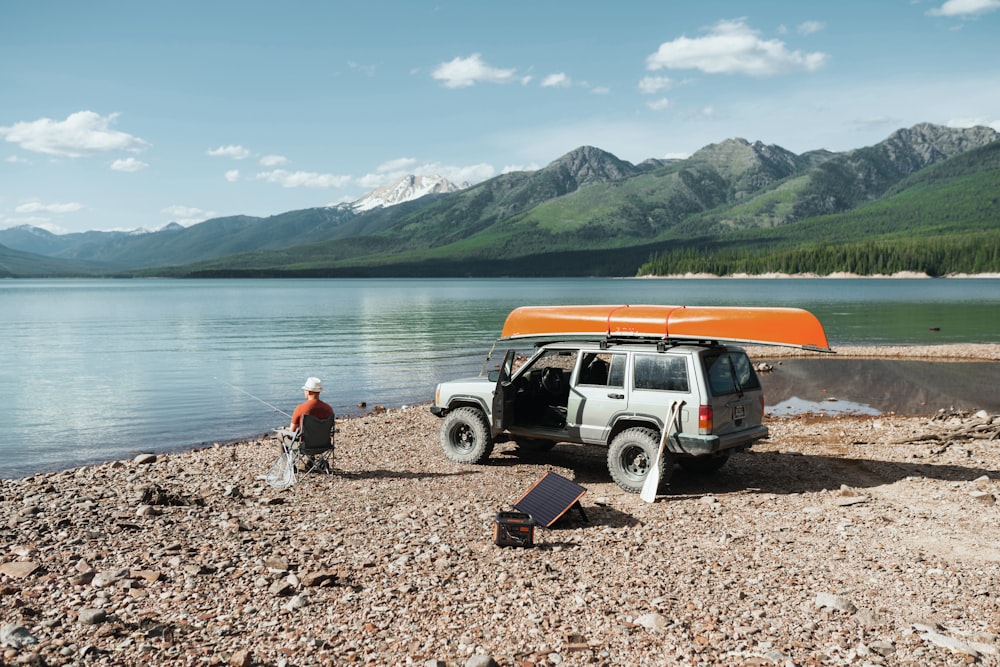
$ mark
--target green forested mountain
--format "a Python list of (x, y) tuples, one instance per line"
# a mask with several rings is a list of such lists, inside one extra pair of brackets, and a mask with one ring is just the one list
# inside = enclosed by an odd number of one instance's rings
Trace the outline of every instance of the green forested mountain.
[[(343, 207), (303, 210), (264, 219), (241, 217), (212, 220), (188, 228), (174, 227), (153, 234), (120, 236), (106, 243), (64, 244), (51, 256), (99, 261), (133, 275), (215, 276), (366, 276), (627, 275), (699, 272), (732, 273), (853, 271), (861, 274), (919, 271), (932, 274), (1000, 271), (1000, 141), (990, 128), (957, 129), (920, 125), (899, 131), (877, 145), (842, 153), (819, 151), (798, 155), (777, 146), (732, 139), (707, 146), (685, 160), (649, 160), (635, 166), (595, 147), (581, 147), (537, 171), (504, 174), (464, 190), (361, 213)], [(3, 230), (0, 243), (14, 246)]]

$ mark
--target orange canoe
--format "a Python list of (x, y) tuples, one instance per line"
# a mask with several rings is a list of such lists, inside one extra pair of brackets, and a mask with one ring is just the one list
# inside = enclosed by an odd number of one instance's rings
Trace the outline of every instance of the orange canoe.
[(718, 341), (788, 346), (827, 352), (831, 351), (822, 325), (812, 313), (799, 308), (755, 308), (653, 305), (572, 305), (568, 306), (528, 306), (515, 309), (507, 317), (501, 335), (502, 339), (537, 337), (643, 338)]

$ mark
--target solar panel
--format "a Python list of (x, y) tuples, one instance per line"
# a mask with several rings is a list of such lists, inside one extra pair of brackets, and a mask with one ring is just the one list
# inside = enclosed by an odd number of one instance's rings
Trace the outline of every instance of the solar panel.
[(534, 483), (514, 505), (518, 511), (531, 515), (537, 525), (549, 528), (570, 509), (574, 507), (579, 510), (584, 521), (588, 520), (578, 500), (587, 492), (585, 488), (549, 470), (544, 476)]

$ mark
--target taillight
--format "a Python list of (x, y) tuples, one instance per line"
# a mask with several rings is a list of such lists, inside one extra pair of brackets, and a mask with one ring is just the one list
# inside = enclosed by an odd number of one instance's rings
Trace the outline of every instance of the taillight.
[(707, 435), (712, 434), (714, 413), (711, 405), (699, 405), (698, 422), (699, 434)]
[(762, 392), (760, 395), (760, 404), (761, 408), (760, 413), (762, 417), (765, 413), (765, 398)]

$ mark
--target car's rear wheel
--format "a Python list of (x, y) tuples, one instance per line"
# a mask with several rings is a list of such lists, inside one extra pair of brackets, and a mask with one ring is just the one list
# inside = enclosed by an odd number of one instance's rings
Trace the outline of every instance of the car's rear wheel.
[(441, 428), (440, 439), (441, 446), (448, 459), (455, 462), (477, 464), (487, 460), (493, 449), (493, 442), (487, 420), (482, 411), (471, 407), (463, 407), (449, 412), (445, 417)]
[(685, 458), (678, 461), (679, 465), (685, 470), (697, 474), (710, 474), (715, 472), (722, 468), (728, 461), (730, 457), (730, 452), (724, 452), (713, 456), (704, 456)]
[[(659, 448), (659, 437), (655, 430), (642, 427), (636, 427), (625, 430), (614, 438), (608, 451), (608, 468), (612, 478), (619, 487), (630, 493), (640, 493), (646, 478), (653, 470)], [(672, 454), (665, 450), (659, 464), (660, 486), (668, 482), (674, 461)]]

